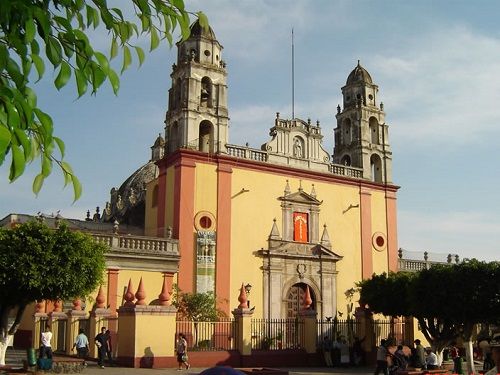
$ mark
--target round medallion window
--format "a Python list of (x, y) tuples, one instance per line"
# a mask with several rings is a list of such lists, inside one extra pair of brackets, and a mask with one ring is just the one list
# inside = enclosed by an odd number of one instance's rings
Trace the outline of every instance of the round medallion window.
[(209, 50), (205, 50), (204, 52), (205, 56), (209, 57), (210, 55), (210, 51)]
[(373, 234), (372, 239), (372, 244), (376, 251), (382, 251), (386, 249), (387, 239), (385, 234), (381, 232), (377, 232)]
[(195, 215), (194, 222), (195, 227), (197, 231), (214, 231), (215, 229), (215, 218), (213, 214), (207, 211), (200, 211)]

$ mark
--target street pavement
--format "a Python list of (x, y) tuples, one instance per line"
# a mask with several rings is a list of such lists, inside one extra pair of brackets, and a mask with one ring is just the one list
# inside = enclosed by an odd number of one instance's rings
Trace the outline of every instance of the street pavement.
[[(175, 368), (147, 369), (141, 368), (107, 367), (102, 369), (93, 363), (89, 363), (89, 365), (83, 372), (84, 375), (168, 375), (172, 374), (193, 375), (197, 375), (207, 368), (191, 368), (188, 370), (183, 370), (179, 371)], [(334, 374), (341, 375), (345, 374), (352, 375), (373, 375), (374, 368), (363, 367), (341, 368), (329, 368), (325, 367), (321, 368), (314, 367), (308, 368), (286, 368), (280, 367), (279, 369), (289, 371), (289, 375), (305, 375), (309, 374), (320, 375)]]

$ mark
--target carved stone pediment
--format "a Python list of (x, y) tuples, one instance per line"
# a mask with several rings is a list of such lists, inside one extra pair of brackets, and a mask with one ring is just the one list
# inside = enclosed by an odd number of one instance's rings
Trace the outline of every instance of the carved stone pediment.
[(290, 203), (306, 205), (313, 205), (318, 206), (322, 204), (322, 201), (320, 201), (311, 195), (300, 189), (298, 191), (278, 198), (279, 200), (288, 202)]
[(272, 256), (270, 257), (291, 258), (295, 259), (300, 258), (317, 258), (321, 255), (322, 260), (330, 260), (334, 262), (341, 260), (343, 257), (325, 247), (320, 244), (301, 243), (285, 241), (273, 241), (274, 246), (268, 250), (260, 250), (259, 254), (265, 257)]

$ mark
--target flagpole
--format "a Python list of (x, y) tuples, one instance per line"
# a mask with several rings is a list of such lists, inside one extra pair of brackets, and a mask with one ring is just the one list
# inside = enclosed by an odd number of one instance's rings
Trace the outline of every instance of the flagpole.
[(295, 117), (294, 112), (294, 31), (292, 27), (291, 51), (292, 65), (292, 121)]

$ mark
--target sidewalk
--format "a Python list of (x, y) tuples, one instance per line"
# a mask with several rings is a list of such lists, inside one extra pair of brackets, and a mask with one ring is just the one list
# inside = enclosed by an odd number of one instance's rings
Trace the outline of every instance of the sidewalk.
[[(125, 368), (126, 367), (107, 367), (103, 369), (99, 368), (96, 364), (90, 363), (88, 367), (81, 373), (85, 375), (168, 375), (173, 374), (196, 375), (207, 368), (191, 368), (188, 370), (177, 371), (177, 368), (161, 369)], [(279, 369), (288, 370), (290, 375), (304, 375), (311, 374), (320, 375), (335, 374), (339, 375), (348, 374), (371, 375), (373, 374), (374, 368), (363, 367), (341, 368), (320, 368), (316, 367), (308, 368), (285, 368), (281, 367)]]

